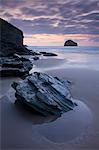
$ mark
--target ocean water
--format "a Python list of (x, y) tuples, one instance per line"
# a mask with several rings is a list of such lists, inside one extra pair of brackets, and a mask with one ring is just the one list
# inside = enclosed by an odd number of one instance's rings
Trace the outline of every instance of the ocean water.
[[(40, 65), (38, 65), (38, 62), (34, 62), (35, 68), (37, 72), (39, 68), (39, 71), (56, 69), (60, 67), (63, 68), (79, 68), (95, 70), (99, 71), (99, 47), (91, 46), (83, 46), (71, 47), (67, 47), (61, 46), (63, 47), (57, 46), (32, 46), (28, 48), (32, 49), (34, 51), (38, 52), (42, 51), (49, 52), (54, 52), (59, 55), (56, 57), (45, 57), (41, 58), (43, 57), (40, 58), (45, 60), (40, 61)], [(59, 59), (61, 63), (61, 60), (60, 59), (66, 60), (63, 63), (59, 64), (58, 61), (55, 65), (55, 59)], [(50, 66), (48, 65), (49, 63), (53, 65)], [(51, 60), (46, 60), (49, 59)], [(45, 67), (40, 67), (43, 66)], [(33, 69), (34, 71), (34, 68)]]
[(99, 47), (97, 46), (83, 46), (71, 47), (57, 46), (29, 46), (29, 49), (33, 49), (32, 50), (37, 52), (41, 51), (54, 52), (60, 52), (63, 53), (61, 52), (65, 53), (63, 52), (70, 53), (99, 53)]

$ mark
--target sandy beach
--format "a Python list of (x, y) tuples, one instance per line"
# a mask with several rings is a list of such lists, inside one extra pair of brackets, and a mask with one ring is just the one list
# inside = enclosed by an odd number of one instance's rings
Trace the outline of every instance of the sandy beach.
[(58, 57), (53, 58), (49, 58), (45, 57), (41, 59), (34, 62), (35, 67), (29, 72), (31, 73), (35, 71), (39, 71), (44, 72), (50, 75), (60, 77), (58, 78), (69, 80), (72, 82), (71, 91), (73, 98), (77, 100), (78, 106), (72, 111), (67, 112), (59, 118), (52, 117), (48, 118), (49, 117), (43, 117), (36, 113), (31, 113), (18, 106), (13, 103), (15, 102), (14, 91), (10, 85), (14, 80), (18, 80), (17, 78), (13, 79), (14, 78), (1, 78), (1, 90), (2, 92), (0, 96), (1, 100), (0, 99), (1, 109), (1, 143), (2, 149), (19, 149), (50, 150), (57, 150), (55, 149), (64, 150), (77, 150), (81, 149), (88, 150), (92, 149), (93, 150), (99, 149), (99, 116), (98, 118), (99, 110), (99, 71), (97, 66), (99, 55), (99, 54), (95, 58), (93, 54), (65, 54), (67, 55), (62, 54), (58, 54)]

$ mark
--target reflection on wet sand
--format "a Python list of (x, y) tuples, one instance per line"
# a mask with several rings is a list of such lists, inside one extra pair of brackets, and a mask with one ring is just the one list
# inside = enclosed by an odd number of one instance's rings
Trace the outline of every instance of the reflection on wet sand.
[[(78, 104), (78, 106), (73, 110), (75, 111), (70, 111), (58, 118), (54, 116), (44, 117), (32, 110), (33, 111), (29, 111), (27, 107), (25, 106), (20, 105), (18, 102), (14, 103), (13, 103), (9, 100), (7, 96), (3, 96), (1, 100), (1, 126), (2, 144), (2, 148), (17, 148), (22, 146), (22, 148), (25, 147), (29, 147), (27, 148), (33, 147), (33, 138), (38, 138), (42, 137), (43, 139), (44, 140), (48, 142), (63, 143), (77, 137), (78, 136), (87, 128), (91, 121), (92, 117), (90, 111), (86, 105), (81, 102), (77, 102)], [(14, 99), (13, 102), (16, 101)]]
[(31, 125), (42, 124), (46, 122), (50, 122), (56, 119), (57, 118), (52, 116), (48, 117), (44, 117), (39, 114), (36, 112), (35, 111), (31, 112), (25, 109), (21, 105), (12, 103), (5, 95), (0, 101), (1, 108), (0, 112), (1, 116), (1, 133), (2, 139), (1, 144), (2, 142), (2, 148), (14, 148), (18, 146), (18, 147), (22, 146), (27, 146), (27, 144), (29, 144), (33, 146), (32, 142), (32, 138), (34, 131)]

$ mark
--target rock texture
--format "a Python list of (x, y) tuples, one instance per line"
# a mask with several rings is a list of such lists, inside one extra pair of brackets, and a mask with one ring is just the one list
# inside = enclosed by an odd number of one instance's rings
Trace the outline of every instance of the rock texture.
[(42, 73), (35, 72), (34, 74), (27, 77), (23, 80), (18, 82), (13, 82), (12, 86), (15, 90), (15, 96), (20, 103), (21, 101), (21, 104), (24, 104), (29, 107), (39, 112), (43, 115), (45, 116), (50, 115), (54, 115), (59, 116), (63, 113), (73, 109), (76, 105), (72, 100), (73, 100), (70, 93), (69, 88), (68, 82), (67, 81), (63, 81), (59, 79), (56, 76), (55, 78), (46, 74)]
[(29, 74), (29, 70), (32, 69), (33, 64), (30, 62), (30, 60), (20, 56), (16, 54), (12, 57), (1, 57), (0, 60), (0, 75), (1, 77), (16, 76), (20, 77), (21, 76), (27, 75)]
[(30, 52), (23, 44), (23, 32), (19, 29), (14, 26), (6, 21), (0, 18), (0, 46), (1, 44), (0, 49), (0, 56), (10, 56), (14, 54), (14, 53), (21, 54), (19, 55), (24, 54), (30, 54)]
[(75, 42), (71, 40), (67, 40), (64, 44), (64, 46), (77, 46), (79, 45)]

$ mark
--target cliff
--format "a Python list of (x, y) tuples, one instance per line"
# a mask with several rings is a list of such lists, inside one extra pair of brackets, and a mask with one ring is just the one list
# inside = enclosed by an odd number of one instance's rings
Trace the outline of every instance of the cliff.
[(0, 49), (0, 56), (5, 56), (14, 55), (12, 54), (16, 53), (20, 55), (21, 54), (25, 54), (29, 53), (28, 49), (24, 47), (23, 42), (23, 32), (19, 29), (6, 21), (0, 18), (0, 46), (1, 44)]
[(4, 20), (0, 18), (0, 22), (1, 34), (1, 41), (8, 42), (12, 42), (10, 43), (16, 44), (17, 42), (17, 45), (22, 46), (23, 44), (23, 32), (11, 24)]

